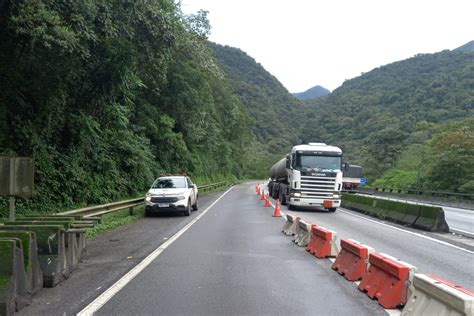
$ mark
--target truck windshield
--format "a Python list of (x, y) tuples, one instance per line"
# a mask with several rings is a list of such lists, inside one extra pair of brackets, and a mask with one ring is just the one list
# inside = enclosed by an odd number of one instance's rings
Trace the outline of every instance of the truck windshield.
[(156, 179), (152, 186), (153, 189), (170, 188), (186, 188), (186, 182), (184, 178), (160, 178)]
[(297, 155), (295, 167), (296, 169), (304, 171), (330, 171), (335, 172), (341, 170), (341, 157), (330, 156), (308, 155)]

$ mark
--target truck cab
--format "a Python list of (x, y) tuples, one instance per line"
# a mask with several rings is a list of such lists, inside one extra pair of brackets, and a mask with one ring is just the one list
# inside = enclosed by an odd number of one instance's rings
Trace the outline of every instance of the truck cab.
[(341, 202), (342, 176), (342, 150), (337, 147), (327, 145), (323, 143), (310, 143), (306, 145), (300, 145), (294, 146), (286, 158), (282, 159), (272, 167), (269, 188), (273, 197), (278, 196), (281, 200), (281, 204), (288, 204), (289, 208), (300, 207), (323, 207), (329, 211), (334, 212)]

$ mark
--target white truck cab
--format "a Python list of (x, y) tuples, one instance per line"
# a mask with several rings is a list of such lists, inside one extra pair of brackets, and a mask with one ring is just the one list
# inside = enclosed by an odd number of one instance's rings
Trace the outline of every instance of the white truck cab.
[(269, 189), (273, 197), (280, 197), (282, 204), (288, 204), (290, 208), (301, 206), (302, 207), (323, 207), (333, 212), (340, 206), (341, 202), (342, 176), (342, 150), (338, 147), (327, 145), (324, 143), (309, 143), (309, 144), (294, 146), (288, 155), (273, 166), (270, 172), (271, 178), (269, 185)]

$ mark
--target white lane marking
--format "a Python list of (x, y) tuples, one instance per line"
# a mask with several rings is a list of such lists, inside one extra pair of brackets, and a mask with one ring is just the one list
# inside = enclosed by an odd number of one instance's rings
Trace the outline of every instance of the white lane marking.
[(469, 250), (437, 239), (417, 233), (413, 232), (393, 226), (370, 219), (354, 214), (348, 211), (345, 211), (340, 209), (337, 211), (345, 213), (349, 215), (357, 217), (383, 226), (388, 227), (392, 229), (410, 234), (419, 237), (438, 243), (444, 245), (463, 251), (474, 255), (474, 251)]
[(459, 232), (467, 234), (471, 234), (472, 236), (473, 232), (466, 231), (458, 229), (451, 229), (455, 232)]
[(143, 260), (99, 296), (85, 308), (76, 315), (79, 316), (87, 316), (92, 315), (108, 302), (116, 294), (131, 281), (152, 262), (167, 248), (203, 216), (222, 198), (230, 191), (234, 188), (232, 187), (225, 192), (200, 214), (174, 235), (156, 249)]

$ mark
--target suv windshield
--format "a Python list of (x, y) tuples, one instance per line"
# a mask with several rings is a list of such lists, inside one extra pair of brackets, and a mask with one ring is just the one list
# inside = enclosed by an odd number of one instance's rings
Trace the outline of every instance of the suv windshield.
[(185, 178), (159, 178), (152, 184), (152, 189), (171, 188), (186, 188), (186, 183)]
[(296, 169), (306, 171), (341, 171), (341, 157), (329, 156), (307, 155), (297, 155), (295, 167)]

